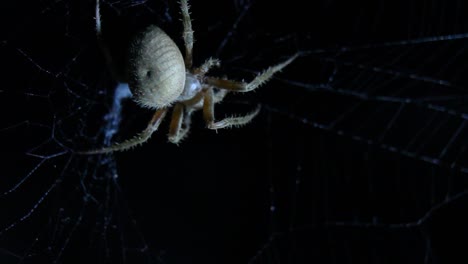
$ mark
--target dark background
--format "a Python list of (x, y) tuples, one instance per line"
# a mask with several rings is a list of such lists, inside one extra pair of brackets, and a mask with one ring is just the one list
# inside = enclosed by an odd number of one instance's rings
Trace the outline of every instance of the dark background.
[[(454, 263), (463, 263), (467, 246), (467, 142), (466, 130), (467, 58), (467, 4), (462, 1), (312, 1), (191, 1), (195, 38), (194, 59), (197, 66), (210, 56), (221, 58), (222, 66), (212, 75), (249, 80), (259, 71), (300, 51), (301, 57), (260, 90), (246, 94), (230, 94), (216, 110), (217, 117), (246, 113), (261, 104), (262, 110), (252, 123), (242, 128), (214, 131), (205, 129), (200, 113), (194, 114), (192, 133), (178, 147), (167, 142), (167, 119), (147, 144), (128, 152), (88, 157), (77, 155), (73, 151), (101, 147), (107, 122), (104, 118), (111, 108), (116, 84), (111, 78), (94, 38), (94, 1), (57, 0), (1, 3), (1, 55), (3, 84), (0, 88), (0, 154), (0, 263)], [(177, 2), (162, 1), (103, 1), (101, 5), (104, 35), (116, 54), (122, 54), (132, 35), (150, 24), (157, 24), (181, 46), (181, 23)], [(123, 103), (121, 127), (111, 141), (125, 140), (144, 128), (153, 113), (128, 100)]]

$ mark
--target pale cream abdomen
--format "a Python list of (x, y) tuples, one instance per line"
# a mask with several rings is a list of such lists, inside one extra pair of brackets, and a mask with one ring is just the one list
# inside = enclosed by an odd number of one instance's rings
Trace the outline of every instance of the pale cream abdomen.
[(128, 71), (128, 81), (135, 101), (142, 106), (150, 108), (160, 108), (169, 105), (175, 101), (183, 91), (185, 83), (186, 74), (183, 56), (177, 46), (169, 36), (157, 26), (150, 26), (135, 39), (130, 48)]

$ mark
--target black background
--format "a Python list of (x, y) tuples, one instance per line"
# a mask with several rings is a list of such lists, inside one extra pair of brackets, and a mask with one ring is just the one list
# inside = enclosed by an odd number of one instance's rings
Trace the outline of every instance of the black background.
[[(465, 108), (467, 37), (453, 38), (466, 32), (467, 5), (461, 1), (330, 1), (191, 1), (195, 38), (194, 59), (197, 66), (210, 56), (220, 57), (223, 66), (214, 75), (250, 80), (254, 73), (300, 52), (302, 56), (264, 87), (253, 93), (230, 95), (216, 110), (217, 117), (248, 112), (260, 103), (263, 111), (252, 123), (242, 128), (214, 131), (207, 130), (199, 113), (195, 115), (190, 136), (177, 147), (167, 142), (167, 119), (147, 144), (128, 152), (89, 157), (76, 155), (73, 151), (103, 146), (103, 116), (110, 110), (115, 83), (108, 74), (94, 35), (94, 1), (65, 1), (2, 2), (2, 40), (1, 53), (4, 83), (0, 89), (1, 192), (0, 203), (0, 263), (266, 263), (463, 263), (468, 245), (466, 223), (467, 200)], [(149, 24), (158, 24), (182, 47), (179, 10), (176, 1), (114, 2), (102, 2), (103, 31), (115, 54), (122, 54), (132, 35)], [(123, 105), (121, 128), (112, 140), (118, 141), (128, 138), (145, 127), (152, 113), (128, 100)], [(439, 41), (430, 40), (439, 36), (453, 36)], [(417, 101), (429, 97), (448, 100)], [(323, 88), (332, 75), (331, 88)]]

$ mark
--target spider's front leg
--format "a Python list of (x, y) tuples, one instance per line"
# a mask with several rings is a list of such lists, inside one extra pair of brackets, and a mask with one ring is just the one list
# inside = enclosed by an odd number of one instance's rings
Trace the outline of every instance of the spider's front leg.
[(189, 10), (189, 6), (187, 0), (181, 0), (180, 2), (181, 8), (183, 27), (184, 27), (183, 32), (183, 36), (185, 47), (185, 65), (187, 69), (191, 69), (192, 67), (193, 53), (193, 44), (194, 40), (192, 27), (190, 15)]
[(298, 57), (298, 53), (280, 64), (270, 67), (258, 75), (249, 83), (232, 81), (213, 77), (204, 77), (205, 83), (209, 85), (205, 92), (204, 96), (203, 109), (204, 118), (208, 128), (215, 129), (224, 128), (234, 126), (240, 126), (248, 123), (260, 112), (260, 106), (256, 108), (253, 112), (244, 116), (226, 118), (220, 121), (214, 122), (214, 110), (215, 98), (212, 87), (223, 89), (236, 92), (250, 92), (269, 80), (276, 73), (280, 71), (288, 65)]
[[(174, 107), (172, 114), (168, 138), (171, 143), (177, 144), (185, 138), (190, 129), (190, 124), (191, 112), (184, 114), (185, 108), (184, 104), (178, 102)], [(184, 125), (186, 127), (181, 127)]]
[(276, 65), (270, 67), (265, 70), (261, 73), (256, 76), (252, 81), (248, 83), (244, 82), (240, 82), (229, 80), (212, 77), (205, 77), (205, 82), (210, 85), (214, 86), (218, 88), (225, 89), (236, 92), (248, 92), (253, 90), (265, 83), (272, 78), (274, 74), (280, 71), (287, 66), (297, 58), (298, 54), (291, 57), (285, 61)]
[[(172, 114), (168, 138), (171, 143), (177, 144), (186, 137), (190, 129), (191, 121), (191, 116), (193, 112), (203, 108), (204, 96), (205, 91), (201, 91), (191, 99), (178, 103), (174, 107)], [(221, 101), (227, 93), (227, 90), (222, 90), (213, 95), (212, 99), (213, 105)]]
[(215, 99), (212, 88), (208, 88), (205, 92), (204, 96), (203, 107), (203, 115), (208, 128), (216, 130), (216, 129), (227, 128), (233, 126), (240, 126), (244, 125), (248, 123), (258, 114), (260, 110), (260, 105), (252, 112), (244, 116), (234, 117), (229, 117), (216, 122), (215, 123), (214, 111)]

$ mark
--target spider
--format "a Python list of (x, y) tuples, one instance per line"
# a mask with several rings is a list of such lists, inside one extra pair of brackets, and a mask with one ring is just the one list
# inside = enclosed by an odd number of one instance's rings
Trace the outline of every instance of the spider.
[(289, 64), (296, 58), (297, 54), (283, 62), (268, 68), (258, 75), (249, 83), (208, 76), (209, 70), (220, 65), (220, 60), (210, 58), (198, 67), (193, 67), (192, 61), (194, 40), (188, 2), (187, 0), (181, 0), (180, 4), (183, 26), (183, 37), (185, 48), (185, 57), (171, 38), (157, 26), (150, 26), (140, 33), (130, 45), (126, 70), (124, 76), (119, 76), (113, 66), (113, 59), (108, 48), (103, 40), (101, 29), (100, 6), (100, 1), (96, 0), (96, 31), (97, 39), (103, 53), (111, 74), (120, 81), (128, 83), (134, 100), (141, 107), (155, 109), (156, 111), (145, 129), (133, 138), (99, 149), (79, 152), (83, 154), (96, 154), (127, 150), (138, 145), (145, 143), (158, 128), (170, 108), (173, 108), (168, 137), (170, 142), (177, 144), (186, 136), (190, 128), (191, 116), (194, 111), (201, 110), (208, 129), (218, 129), (247, 124), (259, 113), (260, 106), (247, 115), (236, 117), (228, 117), (215, 122), (214, 111), (214, 105), (222, 101), (227, 92), (248, 92), (254, 90), (267, 81), (277, 72), (281, 70)]

